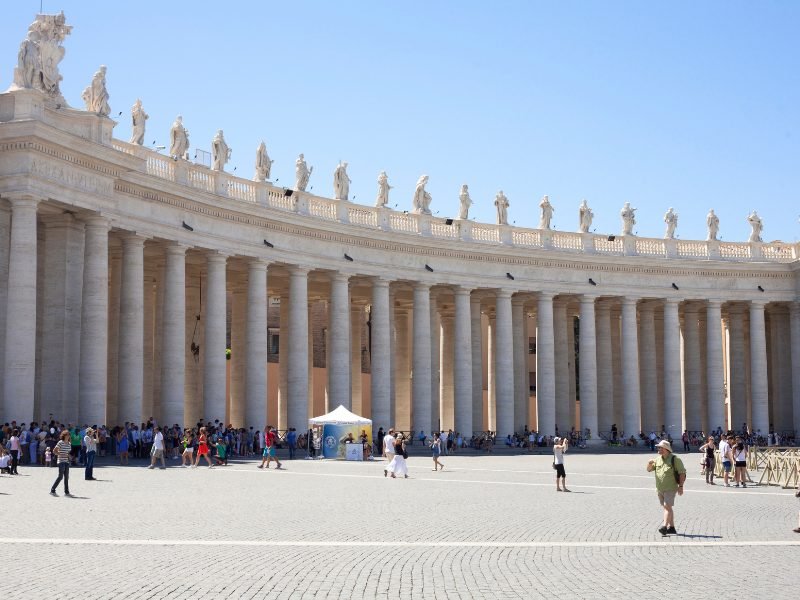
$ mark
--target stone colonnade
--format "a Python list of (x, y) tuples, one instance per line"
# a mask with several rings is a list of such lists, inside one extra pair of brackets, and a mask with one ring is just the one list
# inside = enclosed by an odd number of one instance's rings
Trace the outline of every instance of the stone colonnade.
[[(554, 289), (486, 288), (441, 284), (430, 274), (423, 281), (318, 269), (309, 264), (270, 263), (262, 258), (229, 255), (117, 229), (101, 217), (54, 210), (44, 200), (12, 194), (0, 202), (0, 359), (3, 419), (29, 422), (53, 415), (66, 421), (113, 424), (155, 416), (161, 423), (192, 423), (201, 418), (226, 420), (238, 426), (262, 427), (272, 413), (278, 426), (303, 429), (311, 412), (341, 404), (372, 416), (375, 425), (416, 431), (452, 428), (465, 434), (489, 429), (504, 437), (527, 426), (549, 434), (577, 427), (603, 433), (615, 425), (626, 435), (665, 429), (675, 438), (684, 430), (737, 429), (746, 421), (754, 430), (800, 430), (800, 309), (798, 303), (684, 298), (675, 293), (659, 298), (613, 293), (559, 293)], [(280, 298), (278, 394), (268, 394), (268, 308), (271, 298)], [(325, 382), (314, 384), (314, 333), (321, 326), (325, 331)], [(325, 323), (310, 319), (313, 304), (325, 304)], [(229, 372), (225, 351), (230, 343), (235, 360)], [(362, 370), (369, 373), (369, 385), (362, 386)]]

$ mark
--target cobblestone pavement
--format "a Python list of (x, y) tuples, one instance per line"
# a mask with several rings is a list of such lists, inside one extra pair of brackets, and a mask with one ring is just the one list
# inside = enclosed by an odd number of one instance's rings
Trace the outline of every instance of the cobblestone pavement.
[(21, 477), (0, 476), (0, 505), (5, 526), (0, 536), (4, 551), (0, 597), (5, 598), (188, 598), (537, 598), (542, 597), (603, 598), (644, 592), (697, 599), (727, 590), (738, 597), (752, 591), (761, 597), (784, 598), (797, 594), (800, 536), (791, 530), (797, 526), (798, 504), (793, 491), (772, 487), (739, 489), (705, 485), (699, 474), (699, 453), (685, 459), (690, 471), (686, 494), (676, 502), (677, 536), (662, 538), (657, 531), (661, 517), (652, 476), (644, 471), (647, 455), (574, 454), (567, 457), (568, 484), (574, 493), (556, 493), (550, 456), (444, 456), (445, 471), (433, 473), (431, 459), (411, 456), (409, 480), (384, 478), (382, 462), (284, 461), (286, 471), (259, 471), (255, 462), (241, 461), (226, 467), (186, 469), (149, 470), (140, 465), (96, 467), (97, 482), (84, 481), (82, 468), (71, 469), (72, 498), (48, 495), (56, 469), (20, 466)]

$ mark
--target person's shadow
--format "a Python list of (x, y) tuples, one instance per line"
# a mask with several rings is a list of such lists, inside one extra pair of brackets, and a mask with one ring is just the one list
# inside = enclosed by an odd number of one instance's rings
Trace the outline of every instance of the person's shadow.
[(676, 537), (680, 537), (690, 539), (722, 539), (723, 536), (717, 535), (710, 535), (692, 534), (678, 533)]
[(81, 500), (85, 500), (89, 499), (89, 497), (74, 495), (75, 494), (67, 496), (67, 495), (62, 496), (68, 499)]

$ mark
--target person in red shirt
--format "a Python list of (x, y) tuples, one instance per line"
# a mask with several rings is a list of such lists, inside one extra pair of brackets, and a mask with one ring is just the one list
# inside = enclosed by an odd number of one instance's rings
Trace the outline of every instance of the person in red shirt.
[(282, 469), (282, 465), (276, 455), (276, 450), (277, 436), (273, 427), (268, 425), (266, 433), (264, 434), (265, 444), (262, 457), (262, 463), (257, 468), (264, 468), (265, 462), (268, 470), (270, 462), (274, 459), (277, 464), (277, 469)]

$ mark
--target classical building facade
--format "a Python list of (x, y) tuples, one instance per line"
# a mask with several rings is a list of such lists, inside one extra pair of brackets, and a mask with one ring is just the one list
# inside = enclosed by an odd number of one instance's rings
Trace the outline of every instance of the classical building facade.
[(0, 97), (0, 416), (27, 422), (55, 416), (66, 421), (113, 424), (155, 417), (162, 423), (192, 423), (201, 418), (222, 418), (238, 426), (306, 428), (307, 418), (341, 404), (373, 418), (374, 427), (393, 425), (405, 430), (495, 431), (502, 437), (527, 426), (546, 433), (577, 427), (603, 433), (615, 423), (626, 434), (665, 428), (671, 435), (714, 428), (800, 430), (800, 264), (797, 244), (653, 239), (491, 225), (369, 207), (248, 180), (113, 138), (114, 122), (104, 114), (68, 108), (52, 94), (20, 85)]

